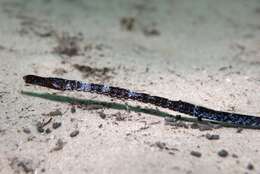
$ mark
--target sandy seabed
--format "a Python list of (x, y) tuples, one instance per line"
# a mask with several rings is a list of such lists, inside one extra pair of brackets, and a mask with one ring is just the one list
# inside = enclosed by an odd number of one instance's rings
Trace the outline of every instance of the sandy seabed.
[(195, 120), (187, 121), (171, 121), (163, 116), (167, 114), (175, 115), (179, 113), (165, 109), (157, 108), (151, 105), (130, 101), (123, 101), (95, 94), (72, 92), (63, 92), (24, 84), (22, 77), (29, 74), (80, 80), (95, 83), (102, 83), (148, 93), (176, 100), (181, 100), (219, 110), (255, 115), (260, 115), (260, 0), (221, 0), (217, 1), (209, 0), (165, 0), (161, 1), (151, 0), (112, 0), (108, 1), (58, 0), (0, 0), (0, 173), (117, 173), (183, 173), (187, 174), (198, 173), (260, 173), (260, 132), (256, 129), (240, 129), (232, 127), (218, 126), (206, 123), (199, 123)]

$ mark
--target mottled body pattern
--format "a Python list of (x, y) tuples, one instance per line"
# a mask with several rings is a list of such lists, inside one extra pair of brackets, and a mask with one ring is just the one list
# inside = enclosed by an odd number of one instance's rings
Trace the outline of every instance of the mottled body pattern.
[(145, 103), (149, 103), (160, 107), (167, 108), (174, 111), (182, 113), (199, 118), (200, 119), (204, 119), (232, 124), (241, 126), (245, 126), (260, 127), (260, 117), (255, 116), (245, 115), (235, 113), (225, 112), (215, 110), (185, 102), (180, 100), (176, 101), (161, 97), (156, 96), (152, 96), (148, 94), (144, 93), (133, 92), (133, 91), (117, 87), (105, 85), (90, 83), (86, 83), (74, 80), (68, 80), (60, 78), (44, 77), (37, 76), (33, 75), (28, 75), (23, 77), (26, 83), (45, 87), (58, 90), (73, 90), (87, 92), (91, 92), (106, 95), (114, 98), (123, 99), (129, 99), (139, 101)]

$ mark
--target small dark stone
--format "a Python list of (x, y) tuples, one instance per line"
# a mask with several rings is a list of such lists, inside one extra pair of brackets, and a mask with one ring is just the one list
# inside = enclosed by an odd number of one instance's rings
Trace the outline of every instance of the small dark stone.
[(220, 157), (227, 157), (228, 156), (228, 152), (225, 150), (223, 149), (219, 151), (218, 154)]
[(43, 126), (41, 122), (39, 122), (36, 124), (37, 130), (39, 133), (45, 132), (44, 131)]
[(72, 106), (71, 109), (71, 113), (75, 113), (76, 111), (76, 110), (75, 106)]
[(220, 138), (219, 135), (213, 134), (211, 134), (207, 133), (206, 136), (207, 139), (210, 140), (218, 140)]
[(80, 133), (78, 132), (80, 131), (76, 130), (70, 133), (70, 137), (74, 137), (78, 135)]
[(135, 18), (131, 17), (123, 17), (120, 21), (121, 27), (126, 30), (128, 31), (132, 31), (134, 28), (135, 22)]
[(49, 134), (50, 132), (51, 134), (51, 129), (49, 128), (48, 127), (45, 131), (45, 133)]
[(248, 170), (254, 170), (254, 168), (253, 164), (249, 163), (247, 167)]
[(160, 33), (157, 29), (153, 28), (145, 28), (143, 31), (144, 35), (147, 36), (156, 36), (160, 35)]
[(98, 128), (102, 128), (103, 126), (101, 123), (98, 127)]
[(200, 152), (196, 151), (192, 151), (189, 153), (193, 156), (200, 158), (202, 155)]
[(103, 112), (98, 112), (98, 113), (100, 117), (100, 118), (105, 119), (106, 118), (106, 114)]
[(55, 116), (61, 116), (62, 114), (62, 112), (58, 109), (54, 110), (56, 111), (52, 111), (47, 114), (48, 115), (52, 117)]
[(52, 124), (52, 128), (55, 129), (59, 128), (61, 126), (61, 122), (55, 122)]
[(158, 141), (157, 142), (156, 141), (154, 145), (158, 147), (160, 149), (165, 149), (166, 145), (166, 143)]
[(27, 134), (30, 134), (31, 132), (32, 131), (28, 128), (23, 128), (23, 132)]
[(29, 161), (20, 161), (17, 165), (18, 167), (22, 167), (25, 173), (31, 173), (32, 171), (32, 174), (34, 170), (31, 165), (33, 164), (29, 163), (27, 162)]
[(17, 171), (13, 173), (35, 173), (35, 167), (36, 169), (34, 162), (33, 164), (33, 160), (29, 159), (24, 159), (23, 157), (23, 159), (15, 157), (11, 160), (10, 166), (15, 170)]
[(56, 143), (56, 146), (51, 150), (53, 151), (57, 151), (62, 150), (65, 144), (66, 144), (62, 139), (58, 139)]
[(242, 128), (238, 128), (236, 132), (239, 133), (240, 133), (244, 130)]
[(233, 159), (234, 158), (238, 158), (238, 155), (234, 154), (232, 154)]
[(119, 112), (116, 113), (112, 115), (115, 116), (116, 121), (125, 121), (126, 117), (125, 117)]
[(178, 115), (175, 117), (166, 117), (165, 120), (165, 125), (168, 125), (178, 127), (184, 128), (188, 129), (189, 128), (188, 124), (187, 124), (183, 121), (181, 121)]

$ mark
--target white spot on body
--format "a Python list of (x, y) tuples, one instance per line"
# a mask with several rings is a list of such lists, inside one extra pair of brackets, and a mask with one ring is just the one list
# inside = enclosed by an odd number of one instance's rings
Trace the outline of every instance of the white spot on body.
[(197, 110), (198, 106), (196, 104), (193, 110), (193, 115), (196, 116), (197, 112)]
[(66, 89), (67, 90), (71, 90), (71, 86), (69, 82), (68, 84), (67, 82), (65, 90)]
[(53, 86), (57, 88), (60, 88), (60, 86), (55, 82), (51, 84), (53, 85)]
[(81, 88), (79, 88), (79, 91), (86, 91), (87, 92), (91, 90), (91, 85), (88, 83), (82, 83), (81, 86)]
[(105, 93), (106, 93), (110, 91), (110, 87), (108, 85), (104, 85), (102, 88), (102, 92)]
[(128, 92), (128, 97), (135, 97), (136, 95), (136, 93), (131, 91)]
[(129, 90), (128, 95), (129, 98), (132, 98), (130, 97), (134, 98), (139, 96), (141, 95), (137, 93)]

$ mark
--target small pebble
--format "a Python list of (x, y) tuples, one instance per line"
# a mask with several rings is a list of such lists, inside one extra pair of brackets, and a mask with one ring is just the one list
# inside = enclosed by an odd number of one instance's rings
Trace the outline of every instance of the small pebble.
[(220, 157), (227, 157), (228, 156), (228, 152), (225, 150), (223, 149), (219, 151), (218, 154)]
[(207, 139), (210, 140), (218, 140), (220, 138), (219, 135), (213, 134), (211, 134), (207, 133), (206, 136)]
[(192, 123), (190, 127), (190, 128), (195, 129), (199, 129), (201, 131), (206, 131), (214, 129), (213, 128), (213, 126), (208, 124), (193, 123)]
[(80, 133), (78, 132), (80, 131), (76, 130), (70, 133), (70, 137), (74, 137), (78, 135)]
[(49, 112), (49, 114), (47, 115), (52, 116), (61, 116), (62, 114), (62, 112), (58, 109), (57, 109), (54, 111)]
[(45, 133), (49, 134), (50, 132), (51, 134), (51, 129), (49, 128), (48, 127), (45, 131)]
[(27, 134), (30, 134), (31, 132), (32, 131), (28, 128), (23, 128), (23, 132)]
[(37, 130), (39, 133), (45, 132), (44, 131), (43, 126), (41, 122), (39, 122), (36, 124)]
[(254, 170), (254, 168), (253, 164), (249, 163), (247, 167), (248, 170)]
[(156, 141), (154, 145), (158, 147), (160, 149), (164, 149), (166, 147), (166, 143), (158, 141), (157, 142)]
[(189, 153), (193, 156), (200, 158), (202, 155), (200, 152), (196, 151), (192, 151)]
[(55, 122), (52, 124), (52, 128), (55, 129), (59, 128), (61, 126), (61, 122)]
[(234, 158), (238, 158), (238, 155), (234, 154), (232, 154), (233, 159)]
[(56, 146), (51, 150), (54, 151), (58, 151), (62, 149), (63, 149), (63, 148), (66, 143), (65, 142), (64, 143), (62, 139), (58, 139), (56, 143)]
[(236, 132), (239, 133), (240, 133), (244, 130), (242, 128), (238, 128)]
[(106, 114), (103, 112), (98, 112), (98, 113), (100, 117), (100, 118), (105, 119), (106, 118)]
[(72, 106), (71, 109), (71, 113), (75, 113), (76, 111), (76, 110), (75, 106)]

